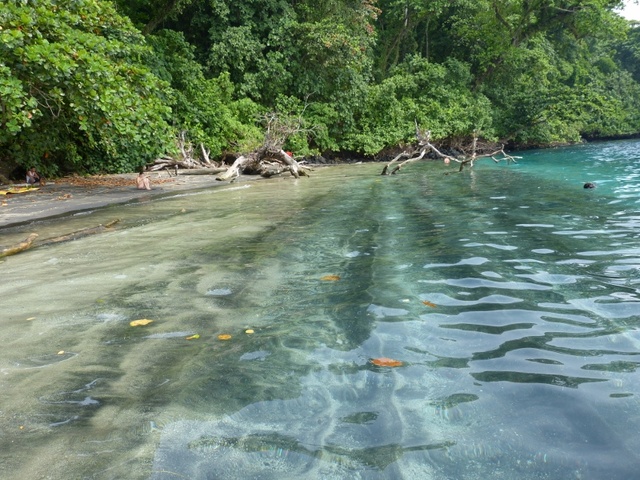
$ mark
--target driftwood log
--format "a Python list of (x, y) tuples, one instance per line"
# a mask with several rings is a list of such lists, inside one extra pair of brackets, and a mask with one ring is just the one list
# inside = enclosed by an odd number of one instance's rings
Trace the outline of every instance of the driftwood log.
[(34, 242), (38, 237), (38, 233), (32, 233), (23, 241), (16, 245), (0, 251), (0, 258), (17, 254), (33, 247), (40, 247), (52, 244), (75, 240), (88, 236), (108, 231), (119, 222), (119, 219), (115, 219), (103, 225), (101, 224), (97, 226), (83, 229), (60, 236), (46, 239), (36, 243)]
[(262, 120), (265, 126), (265, 137), (262, 145), (250, 153), (239, 156), (233, 163), (228, 170), (217, 177), (218, 180), (233, 180), (243, 173), (260, 175), (264, 177), (269, 177), (283, 173), (288, 172), (296, 179), (302, 176), (308, 176), (308, 168), (300, 165), (294, 158), (292, 153), (284, 150), (284, 143), (293, 135), (308, 132), (303, 126), (305, 121), (300, 114), (298, 117), (272, 112), (265, 115)]
[(290, 154), (281, 149), (272, 149), (264, 146), (251, 153), (240, 156), (234, 162), (226, 171), (217, 176), (217, 180), (232, 180), (244, 173), (260, 175), (264, 177), (269, 177), (280, 174), (287, 171), (296, 178), (303, 176), (308, 176), (306, 169), (301, 166)]
[(110, 229), (119, 222), (119, 219), (116, 219), (103, 225), (101, 224), (97, 226), (83, 229), (60, 236), (47, 239), (41, 242), (36, 246), (43, 246), (51, 244), (65, 242), (74, 240), (106, 231)]
[(400, 169), (409, 164), (424, 159), (430, 153), (443, 160), (447, 163), (454, 162), (459, 163), (459, 172), (462, 172), (465, 166), (472, 167), (476, 161), (482, 158), (490, 158), (497, 162), (504, 160), (508, 162), (516, 162), (517, 157), (507, 154), (504, 149), (504, 145), (487, 151), (479, 152), (478, 141), (478, 136), (475, 131), (469, 153), (460, 155), (448, 155), (442, 152), (430, 142), (431, 131), (421, 131), (416, 123), (416, 135), (418, 139), (418, 143), (416, 147), (409, 151), (403, 151), (385, 165), (380, 175), (392, 175), (397, 173)]
[(12, 247), (6, 248), (0, 251), (0, 258), (16, 254), (31, 248), (35, 239), (38, 237), (38, 233), (31, 233), (25, 240), (16, 245)]
[(172, 156), (165, 155), (156, 159), (153, 164), (147, 166), (146, 171), (160, 171), (165, 170), (171, 176), (173, 172), (178, 176), (178, 171), (182, 169), (187, 171), (196, 169), (199, 170), (210, 170), (205, 174), (217, 174), (226, 169), (225, 167), (210, 160), (210, 153), (201, 142), (200, 147), (200, 158), (195, 158), (193, 145), (189, 142), (186, 131), (182, 131), (178, 136), (176, 140), (176, 144), (179, 154)]
[(301, 166), (294, 158), (292, 153), (284, 150), (284, 146), (288, 138), (294, 135), (304, 133), (310, 130), (303, 127), (304, 121), (302, 114), (297, 116), (281, 114), (274, 112), (263, 115), (262, 121), (265, 126), (265, 137), (262, 145), (251, 152), (237, 156), (231, 165), (225, 164), (224, 160), (218, 163), (214, 162), (210, 159), (210, 153), (201, 142), (198, 158), (194, 158), (194, 149), (187, 137), (187, 131), (182, 131), (176, 139), (177, 154), (173, 156), (163, 156), (155, 160), (153, 164), (146, 166), (148, 171), (165, 171), (170, 175), (196, 175), (217, 174), (217, 180), (226, 181), (233, 181), (243, 173), (268, 177), (288, 172), (294, 177), (307, 176), (309, 168)]
[(228, 167), (212, 167), (210, 168), (204, 168), (192, 169), (180, 171), (179, 175), (214, 175), (219, 174), (226, 171)]

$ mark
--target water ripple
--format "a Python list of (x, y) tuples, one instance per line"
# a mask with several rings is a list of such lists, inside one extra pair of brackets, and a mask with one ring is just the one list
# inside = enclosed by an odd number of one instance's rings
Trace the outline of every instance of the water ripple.
[(423, 283), (436, 284), (445, 284), (451, 286), (474, 289), (477, 288), (502, 289), (511, 290), (549, 290), (551, 287), (531, 283), (506, 281), (504, 282), (497, 282), (479, 278), (467, 277), (468, 278), (433, 280), (419, 280)]

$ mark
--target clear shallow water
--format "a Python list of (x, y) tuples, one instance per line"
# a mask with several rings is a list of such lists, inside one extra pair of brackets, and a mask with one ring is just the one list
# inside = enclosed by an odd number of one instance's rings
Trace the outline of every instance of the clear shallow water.
[[(338, 167), (319, 171), (310, 179), (257, 182), (118, 207), (3, 232), (3, 239), (23, 238), (26, 231), (37, 231), (43, 239), (120, 218), (116, 231), (19, 254), (0, 264), (3, 344), (0, 353), (0, 478), (286, 479), (290, 478), (437, 479), (634, 479), (640, 466), (640, 379), (637, 370), (640, 360), (640, 142), (619, 142), (526, 153), (516, 166), (480, 161), (472, 171), (459, 174), (439, 163), (414, 164), (395, 177), (378, 177), (382, 165)], [(369, 361), (380, 356), (401, 360), (400, 368), (377, 367)], [(129, 327), (130, 320), (154, 319), (147, 327)], [(599, 184), (595, 191), (581, 188), (587, 180)], [(325, 275), (339, 275), (339, 281), (321, 280)], [(231, 340), (219, 341), (218, 334), (231, 334)]]

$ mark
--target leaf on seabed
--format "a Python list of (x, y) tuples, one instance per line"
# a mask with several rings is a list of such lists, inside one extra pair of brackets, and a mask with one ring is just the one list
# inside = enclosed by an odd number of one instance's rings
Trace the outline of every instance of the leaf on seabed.
[(186, 340), (193, 340), (201, 338), (199, 334), (196, 334), (186, 337)]
[(232, 336), (228, 334), (220, 334), (219, 336), (218, 334), (218, 339), (221, 340), (228, 340), (232, 338)]
[(385, 357), (381, 357), (379, 358), (371, 359), (370, 362), (375, 365), (377, 366), (388, 367), (395, 367), (402, 366), (404, 362)]
[(64, 355), (65, 351), (63, 350), (59, 351), (58, 350), (57, 355)]
[(425, 300), (421, 302), (423, 303), (423, 304), (432, 308), (436, 308), (437, 306), (437, 305), (429, 301)]
[(31, 321), (36, 319), (36, 317), (30, 317), (25, 320), (27, 321)]
[(322, 277), (321, 276), (321, 280), (326, 281), (336, 281), (340, 280), (341, 277), (338, 275), (326, 275)]
[(252, 329), (249, 329), (245, 330), (245, 333), (248, 334), (253, 334), (254, 332), (254, 330)]
[(153, 322), (153, 320), (147, 319), (138, 319), (140, 320), (135, 320), (130, 322), (130, 326), (134, 327), (139, 326), (144, 326), (149, 324)]

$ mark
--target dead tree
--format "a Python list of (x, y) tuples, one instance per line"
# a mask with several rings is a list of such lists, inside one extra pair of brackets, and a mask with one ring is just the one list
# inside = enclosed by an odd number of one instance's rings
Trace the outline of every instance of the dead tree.
[(442, 152), (431, 143), (430, 138), (431, 132), (428, 130), (424, 131), (420, 129), (416, 122), (416, 134), (418, 141), (417, 146), (411, 150), (402, 152), (385, 165), (380, 175), (396, 174), (400, 169), (409, 164), (423, 159), (430, 153), (443, 160), (447, 163), (456, 162), (460, 164), (458, 172), (461, 172), (465, 166), (473, 167), (474, 162), (482, 158), (491, 158), (496, 162), (503, 160), (515, 163), (517, 158), (506, 153), (503, 145), (496, 149), (486, 152), (479, 152), (477, 132), (474, 132), (469, 154), (455, 155), (448, 155)]
[(147, 166), (147, 171), (157, 171), (166, 170), (171, 175), (173, 171), (177, 176), (179, 169), (190, 170), (214, 169), (206, 173), (212, 174), (221, 172), (219, 165), (209, 159), (209, 152), (201, 142), (200, 147), (201, 158), (195, 158), (193, 144), (188, 140), (186, 131), (182, 131), (176, 139), (176, 144), (179, 154), (175, 156), (169, 156), (167, 155), (157, 158), (152, 165)]
[(228, 169), (217, 177), (218, 180), (233, 180), (243, 173), (256, 174), (266, 177), (278, 175), (287, 171), (296, 178), (303, 176), (308, 176), (307, 170), (299, 164), (290, 153), (283, 150), (284, 143), (291, 136), (304, 131), (302, 117), (283, 116), (273, 112), (262, 117), (266, 127), (263, 145), (252, 152), (238, 157)]

